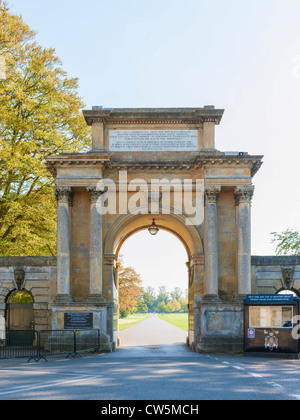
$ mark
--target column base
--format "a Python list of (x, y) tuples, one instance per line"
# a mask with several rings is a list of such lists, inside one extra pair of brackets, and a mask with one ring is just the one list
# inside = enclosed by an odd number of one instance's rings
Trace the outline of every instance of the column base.
[(195, 327), (198, 323), (200, 327), (200, 331), (195, 331), (195, 343), (193, 345), (197, 352), (210, 352), (212, 353), (217, 352), (230, 353), (241, 352), (243, 349), (244, 323), (244, 306), (242, 303), (234, 302), (223, 302), (214, 295), (209, 295), (204, 297), (203, 301), (199, 304), (199, 309), (197, 315), (199, 321), (195, 320)]
[(54, 301), (55, 304), (66, 304), (74, 302), (74, 299), (72, 295), (57, 295)]
[(245, 294), (246, 295), (242, 294), (239, 294), (235, 296), (234, 301), (235, 302), (240, 303), (244, 303), (244, 299), (245, 300), (247, 295)]
[(203, 301), (202, 303), (206, 303), (206, 302), (208, 303), (221, 302), (221, 301), (218, 295), (212, 294), (208, 294), (204, 296)]
[(106, 302), (106, 300), (105, 296), (98, 294), (90, 294), (87, 299), (88, 304), (89, 303), (96, 304), (102, 304)]
[(232, 336), (210, 335), (212, 336), (200, 337), (198, 342), (193, 344), (196, 352), (203, 353), (220, 353), (235, 354), (239, 354), (243, 353), (243, 346), (244, 340), (243, 336)]

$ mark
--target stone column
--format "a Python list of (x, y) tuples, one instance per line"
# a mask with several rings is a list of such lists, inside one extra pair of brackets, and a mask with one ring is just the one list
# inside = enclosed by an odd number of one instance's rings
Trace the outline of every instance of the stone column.
[(237, 215), (238, 247), (238, 294), (241, 299), (246, 295), (251, 293), (251, 201), (254, 191), (254, 187), (250, 184), (245, 186), (238, 186), (235, 190), (235, 194), (237, 210)]
[(103, 193), (104, 192), (99, 190), (95, 187), (88, 187), (87, 190), (89, 192), (90, 200), (90, 293), (89, 300), (96, 301), (103, 300), (103, 261), (102, 238), (102, 216), (100, 212), (97, 207), (97, 202)]
[(107, 334), (111, 337), (111, 341), (117, 343), (117, 337), (115, 333), (118, 332), (114, 329), (118, 327), (114, 322), (114, 315), (116, 318), (117, 307), (114, 306), (117, 304), (117, 297), (116, 293), (117, 293), (115, 281), (115, 273), (117, 258), (116, 254), (104, 254), (104, 265), (106, 280), (106, 296), (108, 301), (107, 314)]
[(204, 256), (201, 254), (195, 254), (191, 256), (190, 263), (188, 263), (188, 267), (191, 267), (193, 273), (194, 281), (194, 342), (197, 342), (201, 333), (201, 317), (200, 304), (202, 300), (204, 292), (203, 289), (204, 283), (203, 285), (204, 275)]
[(204, 260), (205, 264), (205, 299), (214, 300), (219, 300), (218, 293), (218, 237), (217, 214), (217, 202), (221, 191), (221, 187), (210, 186), (205, 188), (205, 225), (204, 242), (205, 256)]
[(72, 205), (73, 189), (68, 187), (55, 187), (54, 191), (57, 201), (57, 292), (56, 301), (61, 302), (69, 302), (73, 300), (70, 290), (70, 206)]

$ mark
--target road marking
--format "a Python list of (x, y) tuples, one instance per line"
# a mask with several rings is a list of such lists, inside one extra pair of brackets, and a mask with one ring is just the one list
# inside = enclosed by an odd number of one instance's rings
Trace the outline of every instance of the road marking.
[(255, 378), (262, 379), (267, 385), (271, 386), (276, 389), (286, 397), (290, 399), (299, 400), (300, 400), (300, 395), (293, 395), (289, 393), (287, 389), (283, 386), (275, 382), (267, 382), (262, 375), (252, 372), (247, 371), (243, 368), (239, 366), (230, 364), (230, 363), (223, 361), (224, 362), (221, 361), (222, 364), (227, 365), (230, 367), (240, 371), (243, 371), (250, 376), (251, 376)]
[(4, 370), (0, 370), (0, 373), (9, 373), (20, 374), (37, 375), (41, 374), (44, 375), (51, 375), (56, 374), (55, 372), (43, 371), (26, 371), (14, 370), (2, 369)]
[(274, 382), (267, 382), (263, 375), (248, 371), (244, 368), (221, 360), (217, 358), (213, 357), (207, 355), (206, 357), (219, 362), (224, 365), (237, 370), (243, 372), (248, 375), (261, 380), (267, 385), (271, 386), (287, 398), (290, 399), (296, 400), (300, 400), (300, 394), (293, 395), (283, 386)]
[(250, 372), (246, 372), (251, 376), (257, 378), (263, 378), (263, 376), (255, 373)]
[(284, 387), (274, 382), (267, 382), (267, 384), (275, 388), (282, 389), (284, 389)]
[(0, 389), (0, 396), (2, 396), (17, 393), (22, 393), (35, 390), (47, 388), (74, 383), (91, 379), (98, 378), (102, 378), (103, 376), (82, 375), (78, 377), (71, 380), (63, 381), (57, 381), (49, 383), (45, 383), (37, 384), (34, 386), (24, 386), (20, 387), (7, 391), (1, 391)]
[(233, 368), (241, 371), (245, 371), (245, 369), (241, 367), (232, 365)]

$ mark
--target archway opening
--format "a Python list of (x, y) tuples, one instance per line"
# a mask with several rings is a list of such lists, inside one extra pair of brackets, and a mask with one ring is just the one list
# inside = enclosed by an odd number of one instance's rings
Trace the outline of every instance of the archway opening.
[(32, 295), (28, 292), (25, 290), (16, 290), (18, 291), (13, 291), (9, 296), (7, 300), (7, 303), (11, 304), (26, 305), (33, 305), (34, 301)]
[(298, 290), (294, 289), (283, 289), (279, 290), (276, 294), (281, 295), (293, 295), (295, 297), (300, 297), (300, 294)]
[(28, 291), (24, 290), (15, 290), (8, 295), (6, 302), (6, 326), (8, 331), (29, 331), (34, 329), (34, 307), (33, 309), (34, 301), (32, 295)]
[[(189, 306), (189, 297), (193, 296), (190, 282), (188, 265), (189, 257), (186, 247), (175, 234), (161, 228), (157, 235), (151, 235), (147, 229), (135, 232), (124, 241), (119, 249), (119, 263), (118, 278), (119, 300), (119, 341), (122, 346), (145, 346), (168, 345), (175, 343), (185, 343), (189, 333), (189, 325), (193, 324), (192, 317), (193, 304)], [(134, 294), (140, 288), (140, 294), (136, 293), (135, 299), (131, 300), (129, 295), (128, 278), (131, 274), (134, 284), (132, 288)], [(187, 311), (190, 306), (191, 312)]]

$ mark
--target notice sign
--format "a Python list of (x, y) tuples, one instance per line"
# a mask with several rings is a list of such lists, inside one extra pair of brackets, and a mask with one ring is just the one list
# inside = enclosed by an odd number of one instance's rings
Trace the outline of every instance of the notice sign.
[(67, 330), (80, 330), (93, 329), (93, 313), (65, 313), (64, 316), (64, 329)]
[(109, 135), (109, 150), (112, 151), (144, 152), (171, 151), (175, 152), (182, 151), (198, 151), (198, 130), (110, 130)]
[(255, 339), (255, 329), (248, 329), (248, 338), (251, 339)]
[(298, 300), (292, 295), (287, 295), (289, 294), (285, 295), (247, 295), (245, 300), (245, 304), (263, 304), (261, 305), (270, 304), (291, 304), (295, 303), (295, 300)]

